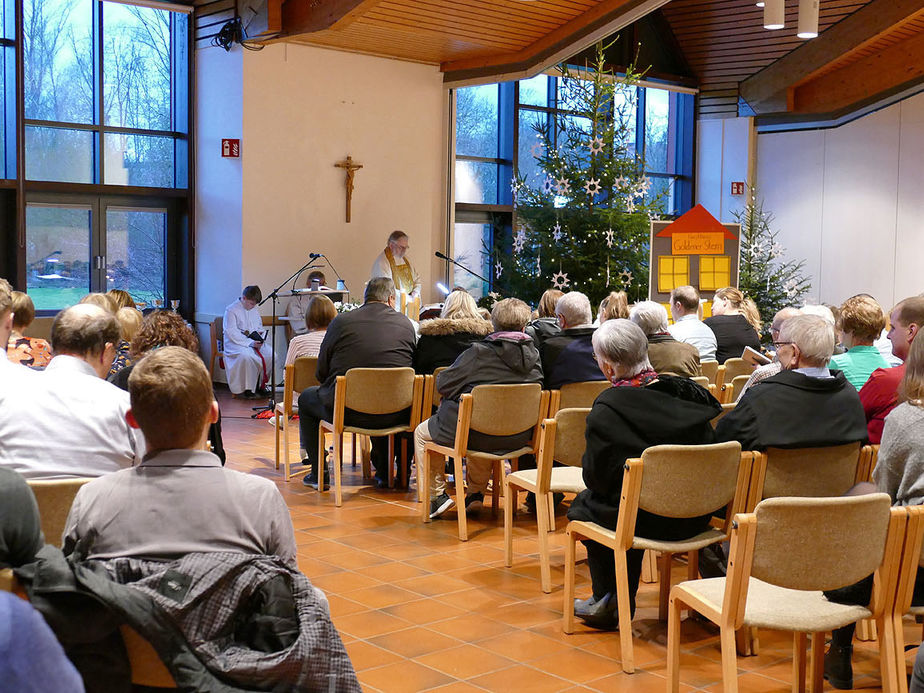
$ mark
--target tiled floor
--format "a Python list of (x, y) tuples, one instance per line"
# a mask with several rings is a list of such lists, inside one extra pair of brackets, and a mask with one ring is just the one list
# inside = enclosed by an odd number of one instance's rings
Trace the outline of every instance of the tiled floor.
[[(274, 468), (273, 427), (264, 420), (250, 420), (249, 402), (231, 400), (226, 391), (219, 393), (229, 467), (275, 480), (288, 503), (296, 532), (300, 569), (329, 596), (333, 619), (345, 643), (365, 691), (594, 691), (642, 693), (665, 690), (666, 626), (657, 620), (657, 586), (642, 584), (634, 623), (636, 674), (621, 673), (619, 633), (598, 632), (580, 625), (572, 636), (561, 632), (564, 514), (557, 517), (558, 531), (551, 537), (553, 593), (545, 596), (540, 589), (534, 515), (518, 514), (512, 569), (503, 566), (503, 516), (493, 517), (488, 508), (469, 520), (469, 542), (458, 542), (454, 510), (431, 524), (422, 525), (413, 492), (377, 491), (361, 483), (360, 469), (346, 465), (342, 508), (336, 508), (331, 493), (319, 494), (296, 480), (287, 484)], [(682, 626), (683, 650), (680, 675), (684, 690), (722, 691), (717, 629), (708, 624), (687, 619)], [(791, 637), (783, 633), (761, 632), (760, 656), (738, 659), (740, 690), (761, 693), (791, 690)], [(874, 644), (858, 643), (854, 655), (855, 687), (879, 691), (878, 656)], [(578, 565), (577, 594), (585, 597), (590, 585), (585, 564)], [(920, 638), (920, 626), (906, 625), (907, 642)], [(682, 579), (686, 569), (678, 565), (676, 579)]]

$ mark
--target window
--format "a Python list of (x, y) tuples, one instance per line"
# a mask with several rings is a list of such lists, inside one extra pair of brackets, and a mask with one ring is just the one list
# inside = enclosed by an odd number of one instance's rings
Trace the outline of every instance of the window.
[(731, 285), (731, 258), (727, 256), (700, 256), (699, 261), (699, 287), (700, 291), (712, 291)]
[(662, 256), (658, 258), (658, 293), (668, 293), (678, 286), (689, 285), (689, 257), (685, 256)]

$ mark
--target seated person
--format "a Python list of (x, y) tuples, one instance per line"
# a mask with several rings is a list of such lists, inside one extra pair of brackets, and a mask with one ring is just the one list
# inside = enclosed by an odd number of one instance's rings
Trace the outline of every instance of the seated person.
[(700, 318), (701, 305), (699, 292), (693, 286), (680, 286), (672, 290), (670, 297), (670, 310), (674, 323), (667, 328), (673, 338), (679, 341), (691, 344), (697, 349), (701, 360), (715, 360), (717, 344), (715, 335), (710, 328), (705, 325)]
[(847, 299), (840, 307), (837, 322), (837, 329), (840, 334), (840, 342), (846, 349), (846, 353), (834, 355), (830, 363), (831, 368), (841, 370), (849, 382), (858, 390), (865, 384), (872, 372), (878, 368), (887, 368), (888, 364), (873, 343), (885, 326), (885, 318), (881, 306), (869, 295), (861, 294)]
[[(594, 522), (612, 530), (616, 528), (625, 460), (637, 457), (648, 447), (663, 444), (695, 445), (713, 443), (715, 436), (710, 420), (721, 411), (721, 405), (704, 389), (689, 379), (657, 374), (650, 366), (647, 355), (648, 341), (639, 326), (625, 319), (607, 320), (593, 335), (593, 345), (599, 367), (612, 386), (598, 396), (587, 418), (586, 431), (586, 450), (582, 461), (583, 478), (587, 488), (576, 496), (568, 512), (568, 519)], [(613, 550), (591, 541), (585, 541), (592, 584), (592, 597), (575, 601), (575, 614), (593, 627), (615, 628), (618, 622), (614, 557)], [(678, 540), (694, 536), (708, 528), (710, 516), (691, 518), (665, 518), (639, 510), (635, 534), (655, 539)], [(630, 602), (633, 613), (641, 572), (643, 550), (629, 550), (626, 555)]]
[(207, 369), (199, 357), (182, 347), (168, 346), (149, 353), (134, 366), (129, 381), (131, 407), (126, 414), (129, 424), (143, 432), (149, 449), (139, 466), (100, 477), (81, 487), (76, 496), (67, 519), (64, 534), (64, 553), (70, 553), (81, 538), (94, 534), (86, 559), (128, 557), (155, 560), (174, 560), (194, 552), (226, 551), (277, 556), (297, 571), (294, 533), (288, 509), (275, 484), (268, 479), (223, 468), (218, 457), (206, 451), (207, 428), (219, 418)]
[(117, 305), (117, 309), (121, 309), (126, 307), (136, 309), (138, 308), (134, 300), (127, 291), (120, 289), (112, 289), (107, 292), (108, 296), (114, 299)]
[(116, 317), (120, 327), (120, 339), (114, 361), (107, 376), (107, 380), (115, 376), (118, 372), (131, 364), (130, 344), (141, 327), (143, 320), (143, 314), (134, 307), (124, 307), (117, 310)]
[[(739, 394), (738, 401), (742, 398), (745, 392), (751, 387), (774, 375), (778, 374), (782, 369), (781, 365), (775, 352), (771, 363), (757, 367), (751, 375)], [(771, 324), (770, 329), (771, 338), (774, 342), (778, 339), (782, 324), (790, 317), (803, 313), (800, 309), (792, 307), (785, 307), (776, 313)]]
[(19, 474), (11, 469), (0, 466), (0, 569), (20, 566), (31, 562), (44, 544), (38, 507), (33, 493), (25, 479)]
[[(897, 404), (897, 392), (898, 386), (905, 373), (904, 364), (891, 368), (881, 368), (874, 371), (859, 393), (866, 417), (870, 443), (879, 444), (881, 437), (885, 418)], [(890, 328), (888, 334), (894, 356), (903, 361), (908, 358), (911, 345), (924, 323), (924, 296), (911, 297), (899, 302), (893, 309), (890, 315)]]
[(592, 336), (595, 330), (592, 324), (592, 311), (589, 299), (582, 293), (574, 291), (565, 294), (558, 300), (555, 310), (561, 332), (546, 339), (540, 348), (544, 378), (545, 389), (560, 389), (563, 384), (603, 379), (593, 355)]
[[(436, 386), (442, 397), (437, 413), (419, 425), (414, 432), (415, 456), (420, 470), (426, 442), (433, 442), (451, 447), (455, 441), (456, 427), (461, 395), (472, 391), (476, 385), (497, 384), (542, 383), (542, 371), (539, 353), (530, 337), (524, 332), (530, 315), (529, 307), (520, 299), (508, 298), (495, 303), (492, 312), (493, 333), (473, 344), (457, 358), (453, 365), (438, 376)], [(466, 510), (482, 503), (493, 468), (493, 462), (480, 459), (467, 459), (468, 491), (466, 498)], [(470, 431), (468, 444), (471, 449), (492, 452), (501, 452), (515, 450), (527, 444), (533, 433), (531, 429), (514, 436), (496, 437)], [(441, 465), (430, 465), (430, 479), (417, 482), (430, 484), (431, 499), (430, 518), (437, 518), (454, 505), (453, 499), (446, 493), (444, 471)]]
[(783, 322), (778, 340), (774, 344), (782, 369), (780, 373), (761, 382), (760, 386), (749, 389), (734, 409), (718, 422), (716, 431), (719, 441), (738, 440), (744, 450), (765, 450), (769, 447), (793, 448), (831, 446), (866, 440), (866, 422), (857, 392), (840, 371), (830, 372), (826, 366), (834, 350), (834, 329), (823, 319), (814, 315), (796, 315)]
[[(413, 325), (409, 319), (395, 310), (395, 292), (392, 280), (386, 277), (378, 277), (369, 281), (366, 287), (363, 306), (339, 315), (330, 324), (320, 348), (316, 376), (322, 385), (308, 388), (298, 397), (300, 438), (304, 457), (301, 463), (313, 465), (314, 471), (302, 480), (306, 486), (317, 486), (318, 425), (320, 420), (332, 420), (336, 379), (353, 367), (376, 368), (411, 367), (416, 337)], [(409, 419), (407, 411), (384, 415), (370, 415), (347, 411), (346, 424), (372, 428), (384, 428), (405, 422)], [(375, 469), (374, 485), (386, 488), (388, 481), (387, 438), (373, 437), (372, 442), (372, 462)]]
[(289, 344), (285, 361), (285, 365), (291, 365), (299, 356), (317, 357), (322, 343), (329, 325), (338, 314), (332, 301), (328, 297), (321, 295), (316, 295), (311, 297), (306, 310), (302, 317), (307, 329), (293, 338)]
[(139, 431), (130, 428), (125, 419), (129, 404), (127, 394), (104, 380), (112, 362), (119, 336), (119, 327), (114, 315), (95, 305), (79, 304), (59, 312), (52, 325), (51, 342), (54, 357), (44, 372), (36, 373), (20, 368), (31, 376), (27, 386), (0, 388), (0, 463), (19, 472), (28, 479), (49, 479), (100, 476), (140, 462), (144, 452), (144, 441)]
[(597, 327), (607, 320), (622, 318), (623, 319), (629, 319), (629, 312), (627, 294), (623, 291), (612, 292), (600, 302), (596, 323)]
[(12, 362), (37, 369), (44, 368), (53, 357), (48, 343), (45, 339), (24, 336), (24, 331), (33, 323), (35, 316), (35, 309), (31, 298), (23, 292), (13, 291), (11, 295), (12, 299), (11, 309), (13, 314), (12, 332), (7, 341), (7, 358)]
[(78, 303), (95, 305), (102, 308), (114, 316), (117, 312), (119, 308), (119, 303), (116, 297), (107, 293), (93, 292), (82, 297)]
[(641, 328), (648, 340), (648, 359), (653, 369), (658, 373), (667, 373), (690, 378), (701, 374), (699, 351), (693, 345), (676, 340), (668, 330), (668, 318), (666, 309), (660, 304), (653, 301), (643, 301), (635, 304), (630, 312), (630, 320)]
[[(302, 292), (291, 297), (288, 302), (286, 308), (286, 315), (289, 319), (289, 325), (294, 335), (302, 335), (307, 333), (309, 329), (306, 323), (306, 313), (308, 310), (310, 301), (314, 296), (310, 293)], [(311, 289), (314, 281), (318, 281), (318, 287), (326, 286), (326, 279), (324, 273), (318, 270), (314, 270), (307, 274), (305, 285), (307, 289)]]
[(555, 307), (559, 298), (564, 295), (562, 291), (555, 289), (548, 289), (541, 296), (535, 318), (526, 325), (526, 334), (532, 338), (537, 349), (541, 347), (542, 342), (547, 338), (561, 331), (555, 313)]
[(270, 370), (272, 362), (272, 346), (267, 343), (268, 336), (256, 305), (262, 301), (262, 294), (258, 286), (252, 285), (244, 288), (240, 299), (229, 305), (225, 311), (223, 321), (223, 342), (228, 384), (232, 395), (248, 398), (264, 396), (270, 380)]
[(446, 298), (439, 318), (422, 321), (419, 326), (419, 336), (414, 355), (414, 367), (416, 372), (422, 374), (432, 374), (436, 368), (450, 366), (460, 354), (466, 350), (472, 343), (482, 339), (492, 331), (490, 322), (483, 319), (472, 296), (463, 289), (455, 289)]
[(754, 303), (743, 295), (741, 291), (733, 287), (726, 287), (715, 292), (712, 307), (712, 316), (702, 322), (714, 332), (717, 341), (716, 360), (722, 365), (728, 358), (740, 358), (746, 345), (760, 351), (760, 316)]

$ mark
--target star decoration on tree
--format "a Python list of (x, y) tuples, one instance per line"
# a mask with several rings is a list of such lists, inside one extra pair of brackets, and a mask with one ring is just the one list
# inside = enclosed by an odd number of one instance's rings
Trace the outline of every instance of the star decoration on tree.
[(544, 193), (549, 194), (555, 189), (555, 181), (549, 177), (546, 177), (542, 184), (542, 189)]
[(552, 278), (552, 284), (553, 288), (560, 290), (567, 288), (570, 284), (567, 273), (560, 272), (556, 272)]
[(561, 228), (560, 223), (556, 222), (555, 226), (553, 227), (553, 231), (552, 235), (555, 242), (559, 241), (562, 237), (563, 233)]
[(571, 190), (570, 183), (564, 176), (556, 180), (556, 192), (560, 195), (567, 195)]
[(620, 177), (615, 178), (614, 182), (614, 186), (618, 189), (622, 189), (626, 186), (627, 182), (625, 178), (620, 176)]
[(588, 195), (594, 195), (600, 192), (601, 188), (599, 179), (595, 179), (591, 178), (583, 186)]
[(612, 248), (614, 243), (614, 231), (610, 227), (605, 234), (606, 238), (606, 243), (608, 248)]
[(518, 230), (514, 239), (513, 246), (514, 252), (518, 254), (522, 252), (524, 248), (526, 240), (525, 230)]
[(544, 152), (544, 145), (541, 139), (541, 136), (537, 134), (538, 141), (531, 146), (530, 151), (533, 158), (540, 158)]
[(632, 273), (628, 270), (624, 270), (620, 272), (620, 279), (624, 287), (630, 285), (632, 281), (633, 277)]
[(591, 154), (597, 154), (603, 151), (604, 147), (604, 142), (602, 137), (594, 137), (591, 141), (589, 147)]
[(495, 266), (495, 277), (499, 279), (502, 275), (503, 270), (503, 266), (502, 264), (498, 262)]

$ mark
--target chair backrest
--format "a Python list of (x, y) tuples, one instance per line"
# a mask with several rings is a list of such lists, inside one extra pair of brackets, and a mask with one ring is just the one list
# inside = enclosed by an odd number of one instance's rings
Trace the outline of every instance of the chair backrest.
[(220, 351), (223, 351), (223, 317), (218, 315), (210, 324), (210, 333), (211, 353), (215, 354)]
[(683, 518), (695, 517), (711, 513), (727, 505), (734, 499), (738, 483), (738, 475), (742, 457), (740, 444), (736, 440), (724, 443), (704, 445), (661, 445), (648, 448), (642, 454), (642, 472), (638, 508), (666, 517)]
[(345, 407), (355, 411), (374, 415), (393, 413), (412, 407), (414, 403), (414, 393), (415, 373), (412, 367), (401, 368), (353, 368), (346, 372)]
[(295, 359), (293, 373), (293, 391), (300, 392), (310, 387), (320, 385), (316, 377), (317, 363), (317, 357), (302, 356)]
[(486, 435), (504, 436), (517, 434), (537, 426), (544, 412), (541, 411), (542, 389), (539, 383), (530, 384), (496, 384), (476, 386), (472, 391), (472, 411), (470, 429)]
[(587, 416), (591, 410), (590, 408), (562, 409), (555, 413), (553, 418), (546, 418), (541, 425), (537, 456), (537, 484), (539, 493), (545, 493), (549, 491), (554, 461), (573, 467), (580, 467), (586, 445), (585, 432)]
[(753, 497), (753, 505), (759, 499), (783, 496), (826, 497), (842, 495), (856, 483), (858, 466), (860, 459), (860, 443), (856, 442), (837, 446), (789, 449), (769, 448), (766, 452), (766, 467), (762, 488), (762, 495)]
[(699, 376), (695, 376), (690, 379), (695, 382), (703, 388), (708, 389), (710, 382), (708, 377), (704, 375)]
[(713, 360), (702, 360), (700, 364), (702, 375), (708, 378), (709, 382), (715, 384), (719, 365), (717, 361)]
[(750, 363), (739, 357), (740, 358), (729, 358), (724, 362), (725, 372), (724, 382), (729, 384), (739, 375), (750, 375), (754, 370), (754, 366)]
[(597, 396), (611, 386), (608, 380), (599, 380), (597, 381), (585, 381), (566, 384), (561, 387), (557, 402), (557, 409), (588, 408), (592, 406)]
[(17, 585), (17, 581), (11, 568), (0, 569), (0, 591), (13, 592)]
[(718, 414), (710, 420), (711, 425), (715, 428), (718, 422), (727, 414), (735, 408), (737, 402), (732, 402), (730, 403), (722, 403), (722, 412)]
[(756, 525), (751, 576), (772, 584), (792, 589), (809, 590), (829, 590), (853, 584), (873, 573), (882, 563), (889, 525), (891, 500), (887, 494), (875, 493), (857, 496), (826, 498), (774, 498), (762, 501), (755, 509)]
[(93, 479), (87, 478), (76, 478), (74, 479), (48, 480), (28, 480), (29, 485), (36, 499), (40, 515), (41, 528), (45, 538), (46, 543), (60, 548), (67, 517), (76, 494), (82, 486)]
[[(430, 403), (431, 408), (439, 406), (442, 398), (436, 387), (436, 380), (441, 373), (447, 369), (447, 366), (442, 366), (435, 369), (432, 374), (433, 382), (432, 395)], [(429, 410), (425, 414), (429, 415)]]
[(727, 401), (737, 401), (744, 387), (750, 378), (750, 375), (739, 375), (734, 377), (729, 385), (727, 385), (731, 390), (731, 399)]

